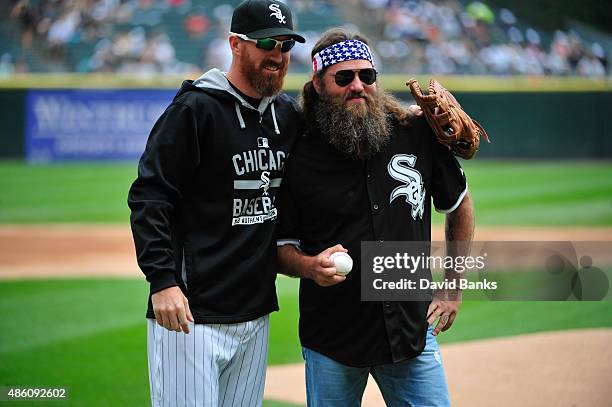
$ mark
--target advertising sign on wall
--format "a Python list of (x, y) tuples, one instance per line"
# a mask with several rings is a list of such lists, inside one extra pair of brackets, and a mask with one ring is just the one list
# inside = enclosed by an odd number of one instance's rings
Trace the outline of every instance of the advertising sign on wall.
[(175, 91), (169, 90), (32, 90), (28, 92), (26, 104), (26, 128), (25, 147), (26, 157), (29, 162), (42, 162), (88, 160), (127, 160), (136, 159), (142, 154), (149, 133), (155, 122), (173, 98)]

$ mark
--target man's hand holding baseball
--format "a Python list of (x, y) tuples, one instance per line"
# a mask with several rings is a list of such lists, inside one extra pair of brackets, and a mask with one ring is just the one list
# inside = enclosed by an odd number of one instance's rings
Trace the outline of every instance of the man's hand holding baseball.
[(438, 322), (433, 331), (433, 335), (435, 336), (439, 333), (447, 330), (451, 327), (455, 319), (461, 304), (461, 290), (449, 290), (441, 289), (435, 291), (433, 297), (432, 301), (428, 309), (427, 320), (428, 324), (432, 325), (438, 318)]
[(345, 280), (347, 277), (336, 274), (336, 270), (334, 262), (329, 257), (336, 252), (348, 252), (342, 245), (338, 244), (323, 251), (317, 255), (309, 258), (309, 263), (306, 269), (307, 271), (307, 278), (311, 279), (321, 286), (331, 286), (339, 283)]
[(195, 322), (191, 313), (187, 299), (178, 286), (173, 286), (152, 294), (151, 299), (157, 323), (168, 330), (180, 332), (189, 333), (189, 327), (188, 322)]
[(310, 279), (320, 286), (331, 286), (339, 283), (345, 280), (345, 276), (337, 274), (334, 261), (329, 258), (333, 253), (340, 252), (345, 252), (349, 251), (339, 244), (326, 249), (317, 255), (313, 256), (306, 255), (298, 248), (292, 245), (286, 245), (279, 247), (278, 252), (279, 261), (282, 273), (290, 276)]

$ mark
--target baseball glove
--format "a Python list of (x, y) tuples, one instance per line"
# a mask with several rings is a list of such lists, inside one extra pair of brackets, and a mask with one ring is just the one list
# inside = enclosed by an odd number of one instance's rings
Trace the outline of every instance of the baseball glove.
[(456, 155), (465, 159), (471, 159), (478, 150), (481, 136), (489, 142), (487, 133), (479, 123), (469, 117), (452, 94), (434, 79), (430, 79), (428, 93), (424, 96), (417, 80), (413, 78), (406, 82), (416, 102), (421, 108), (430, 126), (436, 135), (439, 142), (447, 147)]

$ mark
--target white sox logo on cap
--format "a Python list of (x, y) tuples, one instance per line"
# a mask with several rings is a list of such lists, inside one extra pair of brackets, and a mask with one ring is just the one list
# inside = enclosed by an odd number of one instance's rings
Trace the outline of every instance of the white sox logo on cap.
[(305, 38), (293, 31), (293, 23), (291, 11), (287, 5), (276, 0), (245, 0), (234, 9), (229, 32), (237, 34), (242, 34), (252, 39), (258, 39), (271, 38), (279, 36), (288, 36), (298, 42), (305, 43)]
[(283, 15), (281, 10), (278, 4), (270, 4), (269, 9), (273, 11), (273, 13), (269, 15), (272, 16), (276, 17), (281, 24), (286, 24), (286, 20), (284, 15)]

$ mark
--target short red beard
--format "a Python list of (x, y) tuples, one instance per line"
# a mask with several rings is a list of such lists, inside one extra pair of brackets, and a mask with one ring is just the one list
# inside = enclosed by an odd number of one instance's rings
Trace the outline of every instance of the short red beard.
[[(273, 96), (280, 92), (283, 86), (284, 80), (287, 73), (288, 65), (285, 60), (278, 64), (269, 60), (264, 60), (257, 66), (248, 53), (241, 54), (239, 62), (240, 72), (244, 77), (255, 90), (263, 96)], [(277, 72), (271, 72), (266, 69), (267, 65), (279, 68)]]

